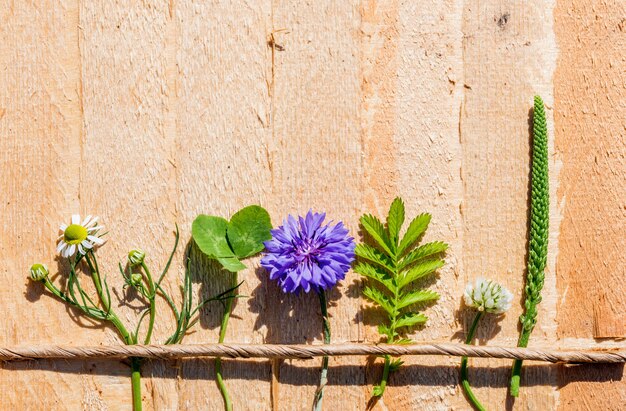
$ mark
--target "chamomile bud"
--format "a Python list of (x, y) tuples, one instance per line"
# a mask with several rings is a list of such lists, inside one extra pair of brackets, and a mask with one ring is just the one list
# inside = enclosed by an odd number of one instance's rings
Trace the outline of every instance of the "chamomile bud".
[(41, 281), (45, 279), (48, 275), (49, 271), (46, 265), (37, 263), (32, 265), (30, 269), (30, 276), (33, 281)]
[(129, 252), (128, 257), (129, 262), (132, 267), (135, 267), (140, 265), (144, 262), (145, 256), (145, 252), (139, 249), (134, 249)]
[(501, 314), (505, 312), (510, 308), (513, 297), (512, 293), (504, 287), (497, 283), (492, 281), (479, 278), (473, 283), (469, 283), (466, 287), (464, 294), (464, 300), (466, 305), (473, 307), (480, 311), (497, 314)]
[(143, 278), (142, 274), (138, 273), (132, 273), (130, 277), (130, 282), (132, 286), (137, 287), (141, 286), (143, 279)]

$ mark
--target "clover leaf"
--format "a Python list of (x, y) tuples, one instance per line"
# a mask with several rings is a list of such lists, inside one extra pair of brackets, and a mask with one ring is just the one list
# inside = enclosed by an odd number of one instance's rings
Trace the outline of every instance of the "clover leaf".
[(251, 205), (240, 210), (232, 216), (230, 222), (221, 217), (205, 215), (199, 215), (192, 224), (192, 235), (200, 250), (211, 259), (216, 259), (227, 271), (237, 272), (247, 267), (238, 260), (257, 254), (264, 249), (264, 241), (271, 239), (270, 231), (272, 227), (270, 217), (265, 209), (257, 205)]

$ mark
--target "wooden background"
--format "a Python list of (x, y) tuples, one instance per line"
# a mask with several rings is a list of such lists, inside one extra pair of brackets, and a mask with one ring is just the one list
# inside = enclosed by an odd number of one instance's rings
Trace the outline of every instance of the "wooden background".
[[(535, 92), (546, 99), (550, 134), (551, 230), (549, 263), (538, 325), (531, 340), (531, 347), (625, 347), (625, 225), (626, 3), (617, 0), (413, 1), (385, 0), (238, 0), (166, 1), (2, 0), (0, 8), (0, 169), (2, 194), (0, 209), (0, 344), (110, 344), (118, 341), (112, 329), (95, 328), (71, 318), (66, 308), (27, 280), (29, 265), (40, 260), (57, 272), (54, 248), (58, 225), (75, 212), (99, 214), (109, 230), (109, 241), (98, 253), (118, 292), (122, 284), (115, 267), (131, 247), (143, 247), (154, 269), (163, 265), (172, 243), (174, 223), (181, 225), (183, 244), (189, 239), (191, 222), (198, 212), (228, 216), (244, 205), (258, 203), (266, 207), (277, 225), (287, 213), (304, 213), (310, 208), (327, 211), (330, 219), (344, 220), (356, 235), (358, 217), (365, 211), (383, 216), (394, 195), (404, 197), (410, 216), (427, 210), (434, 215), (427, 239), (443, 239), (451, 245), (446, 264), (433, 287), (443, 295), (438, 305), (427, 310), (429, 326), (411, 335), (415, 340), (461, 341), (471, 315), (459, 309), (464, 284), (480, 275), (495, 278), (514, 291), (516, 304), (504, 319), (485, 321), (479, 332), (480, 344), (515, 345), (525, 258), (529, 157), (529, 112)], [(489, 409), (619, 410), (626, 402), (626, 379), (623, 366), (556, 366), (526, 363), (521, 397), (514, 402), (507, 395), (510, 360), (474, 360), (470, 377)], [(116, 410), (130, 408), (129, 366), (115, 361), (38, 361), (3, 365), (0, 371), (0, 403), (3, 409)], [(250, 343), (320, 342), (319, 309), (314, 296), (283, 297), (258, 266), (258, 258), (248, 262), (243, 293), (251, 297), (237, 301), (226, 341)], [(307, 410), (318, 379), (319, 361), (286, 361), (279, 365), (279, 383), (272, 385), (270, 363), (263, 361), (225, 361), (225, 375), (237, 410)], [(469, 409), (457, 383), (459, 358), (408, 358), (375, 410)], [(151, 362), (144, 367), (143, 389), (146, 410), (221, 409), (223, 402), (215, 385), (211, 361)], [(363, 410), (382, 366), (364, 358), (333, 358), (325, 409)], [(376, 316), (364, 310), (356, 274), (350, 273), (331, 307), (333, 341), (374, 342)], [(212, 306), (187, 342), (215, 342), (220, 306)], [(198, 295), (208, 295), (225, 288), (228, 276), (208, 266), (204, 282), (195, 284)], [(174, 292), (182, 274), (183, 252), (178, 254), (167, 287)], [(165, 316), (156, 327), (157, 342), (173, 328)], [(126, 310), (130, 322), (137, 311)]]

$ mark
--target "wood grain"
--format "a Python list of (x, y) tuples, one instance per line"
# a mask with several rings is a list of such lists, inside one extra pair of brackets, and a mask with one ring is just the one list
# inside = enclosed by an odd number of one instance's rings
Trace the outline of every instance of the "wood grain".
[[(170, 107), (176, 120), (176, 129), (177, 216), (185, 241), (189, 239), (191, 223), (198, 213), (228, 217), (245, 205), (267, 203), (270, 168), (267, 159), (267, 147), (271, 138), (268, 122), (270, 103), (267, 86), (267, 38), (270, 1), (203, 2), (193, 3), (176, 1), (173, 12), (179, 32), (171, 39), (179, 43), (174, 52), (178, 69), (175, 105)], [(234, 404), (244, 404), (251, 409), (266, 410), (270, 408), (270, 366), (264, 361), (244, 365), (235, 361), (224, 361), (223, 372)], [(222, 409), (223, 401), (214, 380), (213, 361), (183, 361), (177, 383), (179, 395), (177, 408)], [(253, 314), (257, 290), (261, 282), (257, 274), (257, 259), (245, 262), (250, 268), (239, 273), (239, 280), (246, 280), (239, 292), (249, 297), (235, 302), (226, 337), (227, 342), (263, 343), (264, 331), (259, 331), (257, 314)], [(196, 285), (205, 299), (231, 287), (232, 274), (220, 270), (213, 264), (201, 264), (195, 274)], [(214, 303), (204, 310), (196, 333), (189, 336), (188, 342), (217, 342), (223, 306)]]
[[(78, 5), (48, 5), (38, 2), (15, 2), (3, 1), (0, 6), (0, 104), (2, 115), (0, 119), (0, 173), (3, 182), (1, 206), (0, 247), (2, 294), (1, 344), (18, 344), (27, 341), (54, 342), (68, 329), (76, 334), (76, 344), (85, 343), (89, 340), (81, 327), (71, 320), (65, 308), (42, 293), (42, 287), (32, 286), (27, 276), (30, 265), (37, 261), (46, 263), (52, 270), (56, 270), (55, 242), (60, 222), (79, 206), (78, 198), (82, 143), (82, 114), (78, 38)], [(88, 362), (66, 365), (45, 362), (3, 366), (0, 372), (1, 404), (8, 409), (20, 405), (22, 409), (65, 408), (64, 400), (72, 407), (87, 403), (97, 406), (99, 400), (92, 394), (101, 388), (86, 378), (76, 384), (76, 373), (90, 374), (93, 364)], [(106, 376), (107, 380), (114, 381), (115, 377)], [(107, 395), (116, 395), (113, 388)]]
[[(626, 46), (623, 18), (626, 8), (623, 2), (598, 1), (593, 3), (574, 1), (558, 3), (556, 31), (559, 35), (560, 58), (555, 87), (559, 104), (555, 114), (557, 146), (563, 158), (563, 172), (558, 198), (564, 205), (558, 265), (559, 291), (563, 298), (559, 312), (559, 336), (598, 338), (626, 338), (626, 325), (623, 318), (626, 311), (626, 289), (623, 280), (626, 269), (626, 257), (623, 251), (626, 242), (625, 207), (626, 189), (623, 170), (626, 163), (626, 147), (624, 114), (626, 113), (624, 59), (623, 53), (618, 52)], [(572, 31), (579, 33), (575, 38), (565, 34)]]
[[(463, 56), (464, 68), (460, 134), (463, 163), (462, 167), (463, 193), (462, 211), (463, 221), (463, 278), (470, 279), (482, 276), (496, 279), (511, 290), (515, 296), (512, 308), (503, 319), (491, 317), (485, 327), (492, 333), (480, 342), (516, 345), (522, 294), (525, 266), (530, 150), (529, 108), (534, 94), (541, 94), (546, 101), (552, 101), (550, 85), (555, 59), (550, 6), (540, 1), (525, 2), (465, 2), (463, 24)], [(535, 368), (536, 372), (526, 374), (522, 394), (514, 406), (531, 409), (554, 409), (556, 400), (552, 386), (555, 374), (549, 369)], [(472, 377), (480, 388), (475, 391), (488, 408), (503, 408), (513, 402), (507, 397), (508, 373), (506, 369), (498, 375), (483, 374)], [(540, 307), (539, 324), (532, 336), (533, 343), (554, 342), (554, 297), (548, 285), (543, 293), (543, 301)], [(492, 361), (473, 361), (478, 367), (498, 364)], [(546, 283), (550, 286), (553, 267), (549, 265)], [(501, 389), (487, 389), (493, 382)], [(551, 242), (550, 251), (556, 250), (556, 244)], [(551, 184), (555, 184), (552, 167)], [(551, 232), (559, 229), (552, 224)]]
[[(437, 305), (427, 309), (428, 326), (409, 335), (416, 340), (461, 341), (472, 314), (459, 306), (464, 283), (481, 275), (500, 280), (516, 294), (516, 304), (505, 318), (486, 320), (479, 331), (478, 344), (515, 345), (525, 262), (529, 153), (529, 111), (534, 93), (546, 100), (550, 131), (551, 222), (549, 259), (543, 300), (531, 345), (586, 348), (607, 345), (599, 339), (624, 337), (624, 178), (626, 151), (624, 135), (624, 4), (609, 0), (498, 1), (452, 0), (420, 3), (395, 0), (305, 1), (254, 0), (166, 1), (6, 1), (0, 1), (0, 169), (1, 181), (0, 280), (9, 285), (0, 289), (2, 344), (109, 344), (118, 340), (112, 329), (93, 328), (71, 319), (64, 307), (26, 279), (31, 263), (41, 261), (57, 272), (54, 244), (58, 225), (75, 212), (100, 214), (110, 233), (98, 255), (121, 299), (123, 282), (114, 267), (133, 246), (145, 249), (154, 272), (161, 268), (172, 246), (174, 224), (178, 222), (183, 240), (165, 287), (177, 296), (191, 223), (198, 213), (228, 216), (247, 204), (260, 203), (268, 209), (276, 226), (289, 213), (324, 210), (332, 221), (343, 220), (360, 241), (358, 218), (365, 211), (383, 217), (396, 194), (405, 198), (408, 216), (430, 211), (434, 217), (425, 240), (441, 239), (450, 243), (446, 266), (429, 285), (443, 296)], [(121, 361), (40, 361), (6, 365), (0, 370), (0, 402), (6, 409), (130, 409), (129, 368)], [(521, 397), (515, 402), (506, 396), (510, 361), (479, 359), (471, 362), (470, 378), (488, 409), (619, 409), (625, 400), (623, 367), (525, 365)], [(236, 302), (226, 341), (236, 343), (309, 343), (321, 341), (318, 301), (312, 295), (284, 296), (258, 264), (258, 257), (246, 261), (241, 292), (250, 297)], [(224, 374), (237, 410), (309, 410), (319, 377), (319, 360), (245, 361), (224, 362)], [(469, 409), (458, 384), (458, 358), (409, 358), (374, 409)], [(144, 367), (143, 389), (145, 410), (222, 409), (211, 361), (182, 360), (175, 363), (147, 362)], [(333, 358), (324, 409), (364, 410), (383, 367), (374, 358)], [(351, 272), (331, 300), (333, 342), (377, 342), (376, 314), (364, 309), (358, 278)], [(227, 288), (233, 277), (195, 255), (192, 265), (197, 298), (207, 297)], [(216, 342), (222, 306), (208, 305), (188, 343)], [(174, 325), (163, 309), (153, 342), (162, 341)], [(118, 307), (125, 321), (134, 322), (138, 310)]]
[[(384, 220), (392, 199), (399, 194), (405, 201), (408, 219), (426, 211), (433, 215), (429, 229), (423, 241), (444, 240), (451, 245), (446, 264), (433, 281), (426, 281), (423, 285), (441, 293), (439, 304), (424, 311), (430, 320), (424, 328), (410, 333), (409, 337), (418, 341), (449, 338), (456, 331), (455, 320), (459, 300), (456, 294), (460, 261), (458, 257), (462, 249), (461, 234), (460, 197), (456, 195), (461, 191), (460, 167), (461, 167), (458, 118), (462, 84), (453, 84), (461, 75), (461, 8), (459, 2), (447, 1), (424, 8), (414, 4), (395, 1), (373, 2), (365, 2), (363, 9), (364, 27), (367, 31), (363, 47), (364, 62), (372, 66), (364, 73), (366, 84), (364, 100), (371, 101), (369, 111), (364, 112), (371, 124), (365, 143), (372, 147), (366, 158), (367, 169), (376, 177), (367, 181), (369, 195), (365, 202), (369, 210)], [(407, 358), (405, 366), (391, 377), (386, 393), (376, 404), (376, 409), (404, 409), (449, 407), (455, 394), (454, 360), (447, 359), (442, 362), (431, 358)], [(378, 360), (370, 368), (366, 395), (371, 395), (372, 384), (379, 383), (383, 364)], [(366, 310), (369, 342), (381, 340), (374, 324), (381, 318)]]
[[(355, 233), (362, 203), (361, 184), (362, 163), (359, 125), (360, 94), (358, 1), (337, 2), (324, 0), (313, 2), (273, 2), (271, 17), (271, 31), (284, 30), (276, 35), (281, 50), (275, 50), (272, 107), (271, 141), (268, 148), (272, 169), (271, 192), (266, 201), (277, 225), (290, 213), (304, 214), (309, 208), (327, 212), (327, 220), (342, 221)], [(267, 331), (267, 342), (320, 342), (322, 337), (321, 317), (318, 299), (316, 295), (282, 296), (276, 284), (263, 285), (258, 295), (262, 296), (264, 309), (259, 310), (259, 321)], [(280, 382), (278, 394), (278, 410), (310, 410), (319, 378), (320, 359), (308, 361), (284, 361), (280, 368)], [(351, 274), (345, 280), (342, 288), (329, 294), (329, 309), (333, 342), (357, 341), (363, 338), (358, 314), (359, 300), (353, 283), (356, 276)], [(364, 359), (332, 358), (329, 385), (325, 392), (325, 408), (337, 403), (346, 404), (347, 409), (356, 409), (365, 402), (362, 390), (363, 374), (358, 364)], [(360, 381), (357, 386), (349, 381)]]
[[(626, 46), (624, 19), (626, 4), (618, 1), (558, 1), (555, 11), (555, 31), (558, 35), (560, 52), (554, 81), (555, 97), (555, 136), (557, 149), (562, 157), (563, 164), (557, 200), (564, 210), (557, 265), (558, 305), (558, 338), (575, 337), (587, 340), (626, 337), (624, 314), (626, 310), (626, 287), (623, 280), (626, 273), (626, 258), (623, 251), (626, 244), (624, 168), (626, 164), (625, 100), (626, 82), (623, 51)], [(625, 401), (626, 380), (623, 367), (570, 367), (559, 368), (560, 410), (622, 409)]]

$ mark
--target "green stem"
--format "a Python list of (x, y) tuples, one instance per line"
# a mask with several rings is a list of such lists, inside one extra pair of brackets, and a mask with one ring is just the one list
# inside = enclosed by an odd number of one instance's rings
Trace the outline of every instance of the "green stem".
[(97, 265), (96, 257), (89, 251), (85, 256), (85, 258), (91, 271), (91, 275), (97, 294), (101, 301), (105, 312), (110, 312), (110, 302), (104, 295), (103, 290), (102, 283)]
[[(513, 364), (512, 373), (510, 384), (510, 392), (511, 396), (515, 397), (519, 397), (519, 393), (521, 374), (522, 364), (522, 360), (516, 359)], [(529, 340), (531, 330), (523, 328), (518, 341), (518, 347), (527, 347)]]
[[(475, 396), (471, 388), (468, 378), (468, 359), (467, 355), (462, 357), (460, 374), (461, 384), (466, 394), (469, 401), (474, 407), (477, 410), (481, 411), (485, 411), (485, 409), (478, 400)], [(485, 311), (478, 311), (470, 328), (465, 342), (468, 345), (470, 345), (472, 341), (479, 322), (483, 315)]]
[[(110, 298), (105, 297), (103, 290), (102, 283), (96, 258), (93, 253), (87, 253), (85, 256), (91, 271), (93, 281), (96, 288), (96, 291), (106, 313), (106, 319), (110, 321), (116, 328), (127, 345), (132, 345), (137, 343), (136, 337), (132, 336), (116, 314), (112, 311)], [(141, 384), (141, 376), (140, 372), (141, 362), (141, 358), (131, 357), (131, 383), (132, 389), (133, 411), (142, 411)], [(93, 257), (93, 263), (91, 260)]]
[[(221, 358), (217, 357), (215, 360), (216, 380), (224, 401), (224, 406), (226, 411), (232, 411), (232, 402), (222, 376)], [(233, 297), (226, 300), (224, 312), (221, 323), (218, 343), (223, 343), (225, 338), (228, 323), (232, 309)], [(238, 284), (237, 279), (237, 273), (233, 273), (233, 283), (234, 285)]]
[(141, 373), (140, 369), (141, 365), (141, 359), (134, 356), (131, 360), (131, 377), (132, 391), (133, 411), (142, 411), (141, 383)]
[[(321, 411), (324, 387), (327, 383), (327, 378), (329, 359), (328, 355), (322, 358), (322, 367), (319, 386), (316, 392), (313, 405), (313, 411)], [(318, 293), (321, 309), (323, 328), (323, 338), (324, 344), (330, 344), (331, 336), (330, 324), (327, 307), (327, 302), (325, 292), (322, 288)]]
[[(378, 387), (378, 396), (383, 396), (391, 371), (391, 357), (388, 355), (384, 355), (385, 360), (382, 378), (380, 383)], [(397, 322), (397, 314), (395, 311), (391, 318), (390, 331), (390, 335), (387, 336), (387, 343), (393, 344), (395, 341), (395, 330)], [(399, 293), (399, 289), (396, 285), (394, 292), (394, 296), (393, 303), (394, 307), (398, 305)], [(395, 270), (394, 278), (397, 278), (397, 270)], [(396, 265), (395, 259), (393, 264)]]
[(156, 289), (155, 284), (151, 275), (150, 271), (147, 266), (143, 261), (141, 265), (146, 275), (147, 283), (149, 294), (150, 307), (149, 310), (149, 323), (147, 333), (143, 344), (149, 344), (150, 342), (155, 320), (156, 312)]
[(134, 339), (132, 335), (126, 328), (119, 318), (114, 313), (110, 313), (107, 319), (114, 325), (124, 340), (125, 344), (130, 345), (136, 344), (136, 340)]
[(389, 355), (385, 355), (385, 361), (384, 366), (383, 373), (380, 384), (379, 383), (380, 397), (383, 394), (387, 384), (390, 372), (391, 366), (391, 358)]

